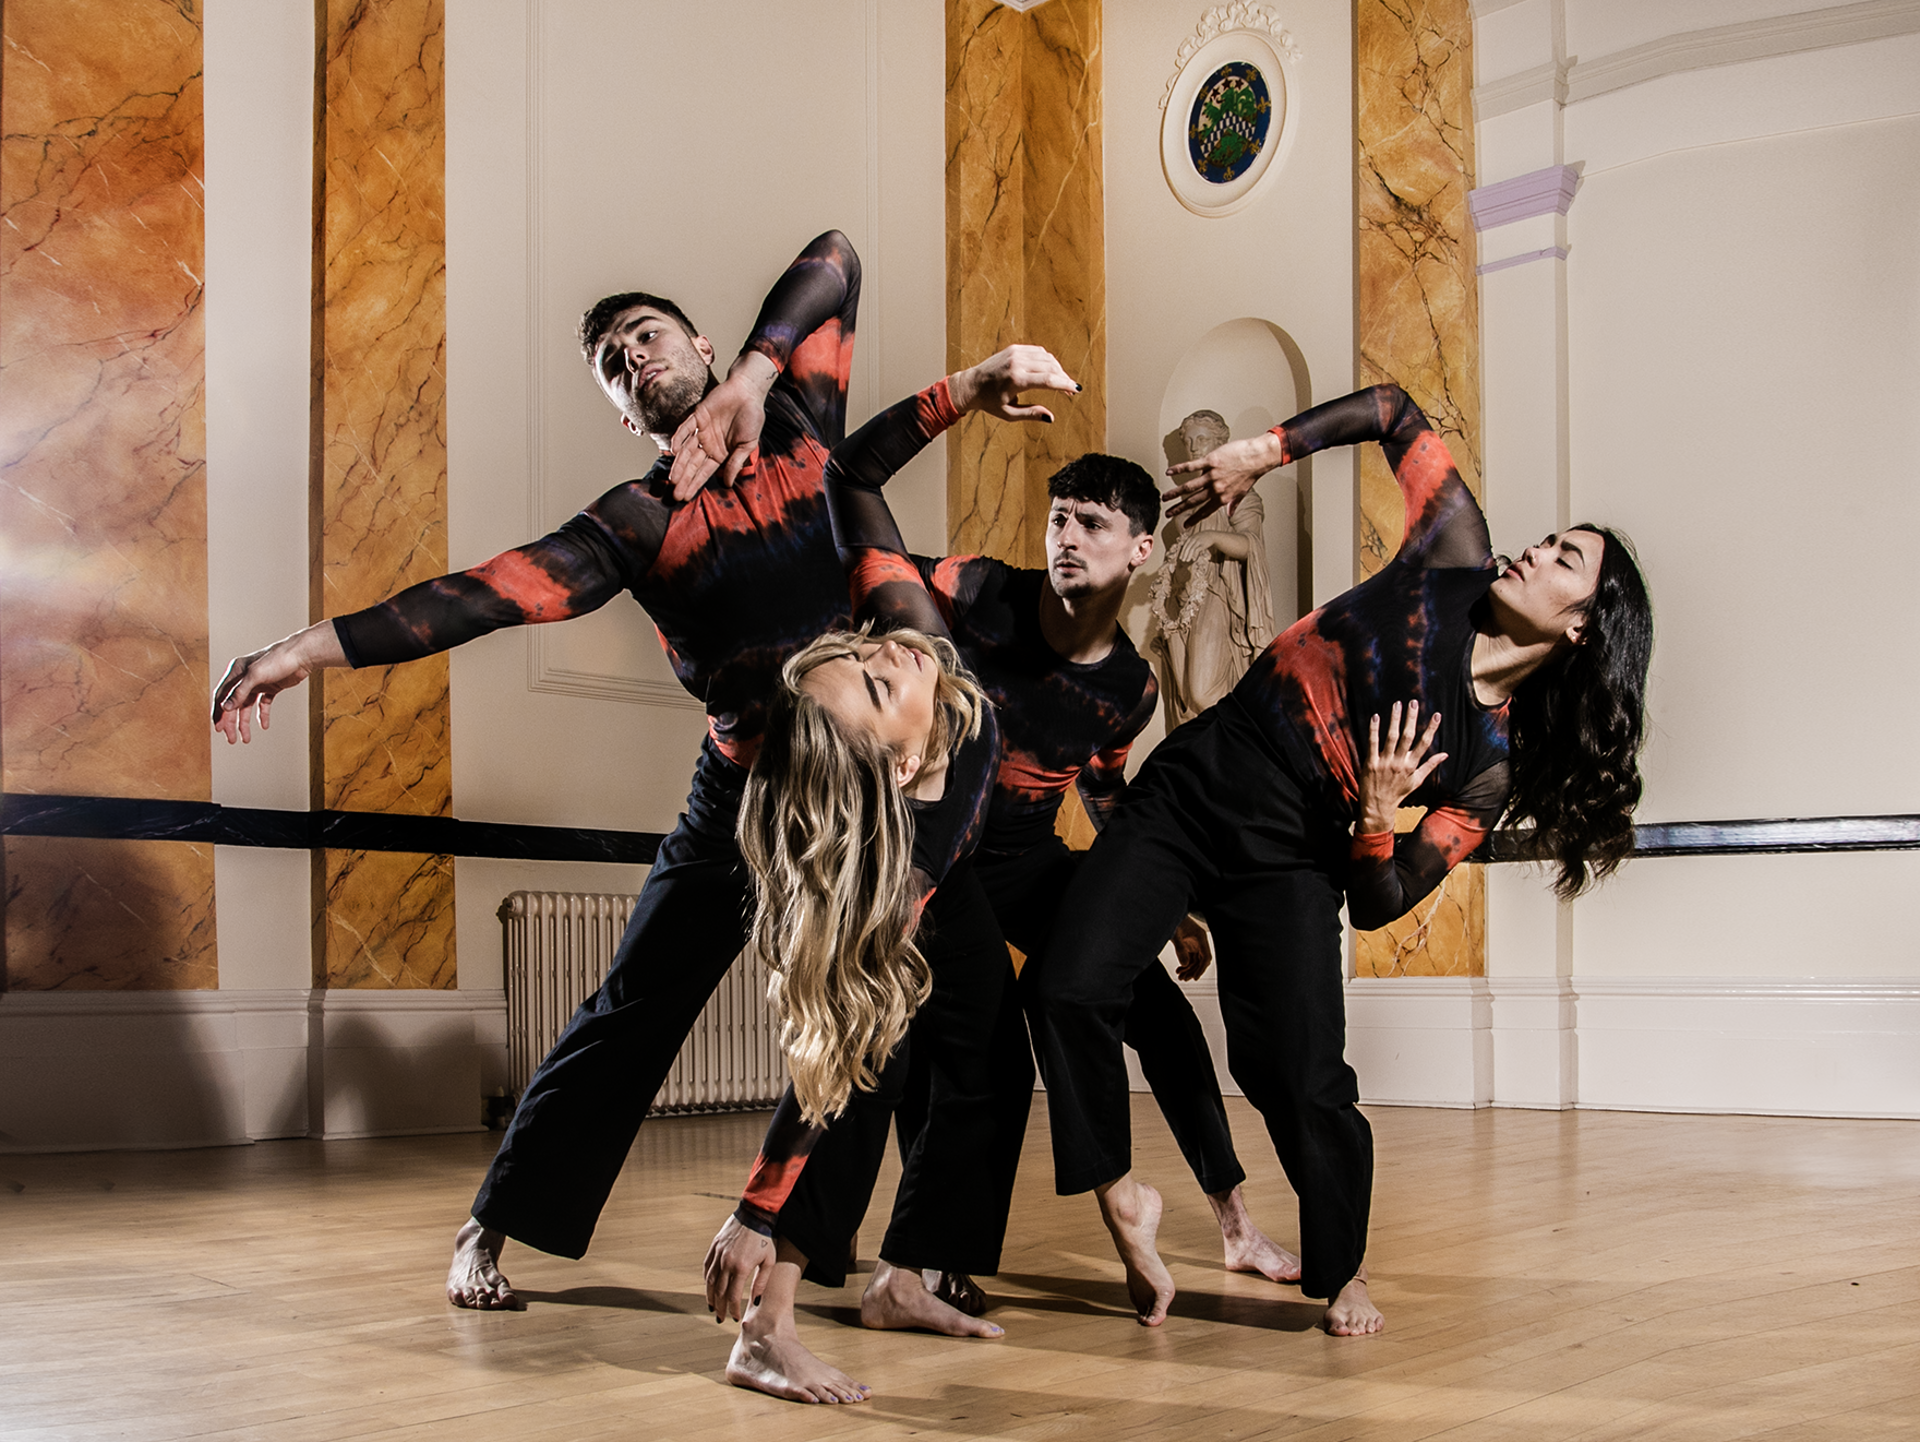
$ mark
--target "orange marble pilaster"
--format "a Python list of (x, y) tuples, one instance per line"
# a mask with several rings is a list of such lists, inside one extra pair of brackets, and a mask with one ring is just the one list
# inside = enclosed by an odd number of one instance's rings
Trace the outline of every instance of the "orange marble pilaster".
[[(203, 800), (210, 798), (203, 320), (202, 41), (197, 5), (159, 0), (11, 0), (0, 13), (0, 133), (0, 566), (0, 785), (15, 792)], [(216, 987), (212, 849), (187, 844), (16, 837), (5, 841), (5, 974), (0, 986), (16, 989), (160, 989)]]
[[(1471, 19), (1468, 0), (1356, 0), (1357, 285), (1358, 385), (1398, 382), (1419, 404), (1445, 439), (1470, 490), (1480, 496), (1479, 330), (1473, 235), (1466, 198), (1473, 185)], [(1484, 975), (1484, 877), (1478, 867), (1462, 866), (1449, 877), (1444, 888), (1390, 928), (1356, 937), (1357, 975)], [(1361, 448), (1355, 579), (1377, 572), (1397, 548), (1405, 519), (1400, 493), (1377, 447)]]
[[(949, 371), (959, 369), (1024, 336), (1024, 95), (1021, 77), (1026, 25), (1024, 16), (991, 0), (947, 0), (946, 203), (947, 341)], [(976, 415), (966, 417), (947, 435), (949, 549), (1025, 559), (1025, 440), (1016, 429)]]
[(332, 850), (315, 854), (316, 935), (313, 949), (315, 986), (330, 989), (453, 989), (457, 983), (454, 944), (453, 858), (403, 853)]
[(4, 141), (0, 154), (0, 536), (4, 537), (5, 595), (0, 605), (0, 699), (6, 791), (204, 800), (210, 796), (210, 731), (202, 716), (208, 687), (205, 499), (201, 39), (195, 7), (158, 0), (13, 0), (4, 7)]
[[(316, 148), (312, 609), (315, 620), (364, 607), (448, 569), (446, 534), (444, 16), (441, 0), (320, 0)], [(330, 808), (447, 816), (451, 810), (449, 666), (444, 655), (397, 667), (322, 673), (313, 718), (313, 803)], [(316, 983), (344, 987), (453, 986), (452, 869), (444, 858), (331, 852), (316, 860)]]
[[(1045, 345), (1085, 388), (1077, 397), (1047, 397), (1054, 424), (1013, 426), (971, 415), (949, 433), (948, 540), (951, 552), (988, 554), (1021, 566), (1043, 565), (1047, 480), (1062, 464), (1086, 452), (1105, 450), (1107, 422), (1101, 0), (1053, 0), (1025, 14), (989, 0), (947, 0), (947, 192), (948, 364), (956, 370), (1016, 341)], [(1075, 848), (1090, 846), (1094, 830), (1075, 794), (1067, 796), (1055, 828)]]
[(1017, 340), (1045, 345), (1086, 388), (1077, 398), (1049, 400), (1055, 425), (1016, 427), (970, 415), (949, 436), (949, 546), (956, 552), (983, 552), (1024, 566), (1042, 563), (1046, 478), (1067, 459), (1105, 445), (1105, 293), (1099, 0), (1053, 0), (1025, 15), (989, 0), (949, 0), (947, 11), (947, 186), (948, 360), (957, 369)]
[(211, 989), (219, 984), (215, 946), (213, 847), (193, 843), (12, 836), (4, 842), (7, 885), (7, 987), (18, 990), (144, 990)]
[(1106, 450), (1106, 311), (1102, 99), (1102, 0), (1051, 0), (1029, 12), (1023, 70), (1025, 96), (1024, 277), (1026, 340), (1046, 346), (1085, 388), (1077, 397), (1047, 397), (1055, 424), (1021, 427), (1026, 443), (1025, 555), (1028, 564), (1044, 565), (1044, 518), (1048, 510), (1047, 480), (1061, 465), (1085, 453)]

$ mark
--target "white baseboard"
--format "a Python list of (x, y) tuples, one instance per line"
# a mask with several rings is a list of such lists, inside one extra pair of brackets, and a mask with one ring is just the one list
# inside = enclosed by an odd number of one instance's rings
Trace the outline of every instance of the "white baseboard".
[(479, 1129), (480, 1097), (506, 1075), (504, 993), (493, 991), (323, 992), (292, 988), (225, 992), (13, 992), (0, 994), (0, 1151), (74, 1151), (231, 1145), (284, 1136), (361, 1136)]
[(1804, 980), (1738, 979), (1574, 979), (1579, 1019), (1579, 1106), (1609, 1109), (1845, 1117), (1920, 1118), (1920, 979)]
[[(1493, 978), (1355, 978), (1347, 984), (1347, 1052), (1367, 1104), (1451, 1107), (1578, 1108), (1711, 1113), (1920, 1119), (1920, 979), (1630, 978)], [(1224, 1092), (1240, 1094), (1228, 1074), (1217, 990), (1210, 980), (1183, 986), (1209, 1035)]]

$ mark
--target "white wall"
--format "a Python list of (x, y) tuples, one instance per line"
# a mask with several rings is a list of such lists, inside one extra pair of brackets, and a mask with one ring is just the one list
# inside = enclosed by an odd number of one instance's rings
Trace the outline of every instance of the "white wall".
[[(1899, 551), (1920, 520), (1906, 440), (1920, 419), (1920, 6), (1811, 6), (1767, 1), (1480, 0), (1477, 93), (1482, 188), (1562, 164), (1580, 174), (1570, 207), (1484, 231), (1488, 510), (1499, 545), (1584, 518), (1625, 528), (1640, 549), (1658, 615), (1642, 820), (1662, 821), (1920, 812), (1920, 775), (1888, 758), (1920, 698), (1899, 618), (1907, 611)], [(1644, 859), (1574, 906), (1556, 907), (1536, 874), (1492, 869), (1488, 982), (1491, 1063), (1461, 1101), (1919, 1116), (1920, 942), (1905, 924), (1903, 899), (1920, 892), (1920, 855), (1889, 854)], [(1382, 1057), (1411, 1033), (1367, 993), (1354, 1006), (1370, 1054)], [(1449, 1038), (1455, 1084), (1472, 1037)]]
[[(643, 288), (674, 297), (714, 341), (723, 369), (744, 339), (763, 293), (807, 239), (830, 227), (845, 230), (863, 257), (864, 279), (849, 424), (944, 371), (943, 26), (939, 4), (833, 0), (801, 8), (764, 1), (692, 7), (599, 0), (477, 0), (454, 10), (449, 31), (449, 263), (450, 535), (454, 565), (469, 564), (558, 524), (594, 497), (652, 464), (653, 446), (628, 434), (593, 383), (573, 337), (579, 313), (609, 291)], [(666, 831), (673, 825), (705, 724), (702, 711), (674, 680), (649, 625), (630, 598), (562, 626), (495, 634), (453, 656), (455, 811), (466, 818)], [(936, 445), (899, 479), (893, 496), (912, 541), (938, 546), (944, 526), (944, 451)]]

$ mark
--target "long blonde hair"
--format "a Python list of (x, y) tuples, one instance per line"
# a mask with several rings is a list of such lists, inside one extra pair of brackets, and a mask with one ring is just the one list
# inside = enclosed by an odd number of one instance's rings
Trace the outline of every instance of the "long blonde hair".
[[(770, 705), (765, 736), (745, 789), (737, 834), (755, 883), (755, 912), (746, 948), (770, 969), (769, 997), (779, 1017), (794, 1088), (805, 1121), (814, 1124), (842, 1111), (854, 1086), (869, 1090), (932, 986), (929, 967), (910, 936), (917, 916), (912, 870), (913, 817), (888, 750), (868, 734), (845, 729), (800, 683), (820, 664), (857, 654), (868, 630), (824, 634), (787, 660)], [(959, 738), (978, 735), (988, 702), (947, 639), (901, 628), (888, 636), (937, 662), (935, 707), (925, 755), (943, 757)]]

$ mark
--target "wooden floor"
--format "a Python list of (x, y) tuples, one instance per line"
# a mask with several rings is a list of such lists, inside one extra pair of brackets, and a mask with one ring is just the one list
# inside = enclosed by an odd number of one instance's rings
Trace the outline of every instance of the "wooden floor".
[[(803, 1289), (803, 1336), (877, 1391), (870, 1405), (805, 1408), (728, 1388), (719, 1375), (730, 1335), (704, 1314), (696, 1267), (757, 1143), (761, 1116), (678, 1120), (646, 1126), (586, 1263), (508, 1249), (508, 1272), (533, 1305), (521, 1315), (457, 1312), (439, 1292), (450, 1241), (495, 1139), (487, 1136), (325, 1143), (291, 1141), (191, 1153), (0, 1158), (0, 1434), (10, 1438), (711, 1438), (931, 1438), (1667, 1439), (1920, 1437), (1920, 1123), (1374, 1109), (1379, 1158), (1370, 1260), (1390, 1330), (1378, 1339), (1329, 1339), (1297, 1291), (1219, 1272), (1212, 1221), (1148, 1104), (1136, 1108), (1140, 1171), (1169, 1197), (1161, 1244), (1183, 1292), (1166, 1327), (1151, 1333), (1135, 1325), (1090, 1199), (1051, 1196), (1043, 1107), (1037, 1107), (995, 1317), (1008, 1331), (997, 1343), (863, 1332), (852, 1324), (857, 1293)], [(1232, 1101), (1256, 1214), (1279, 1239), (1294, 1239), (1293, 1203), (1251, 1112)], [(870, 1218), (862, 1253), (870, 1257), (881, 1226)]]

